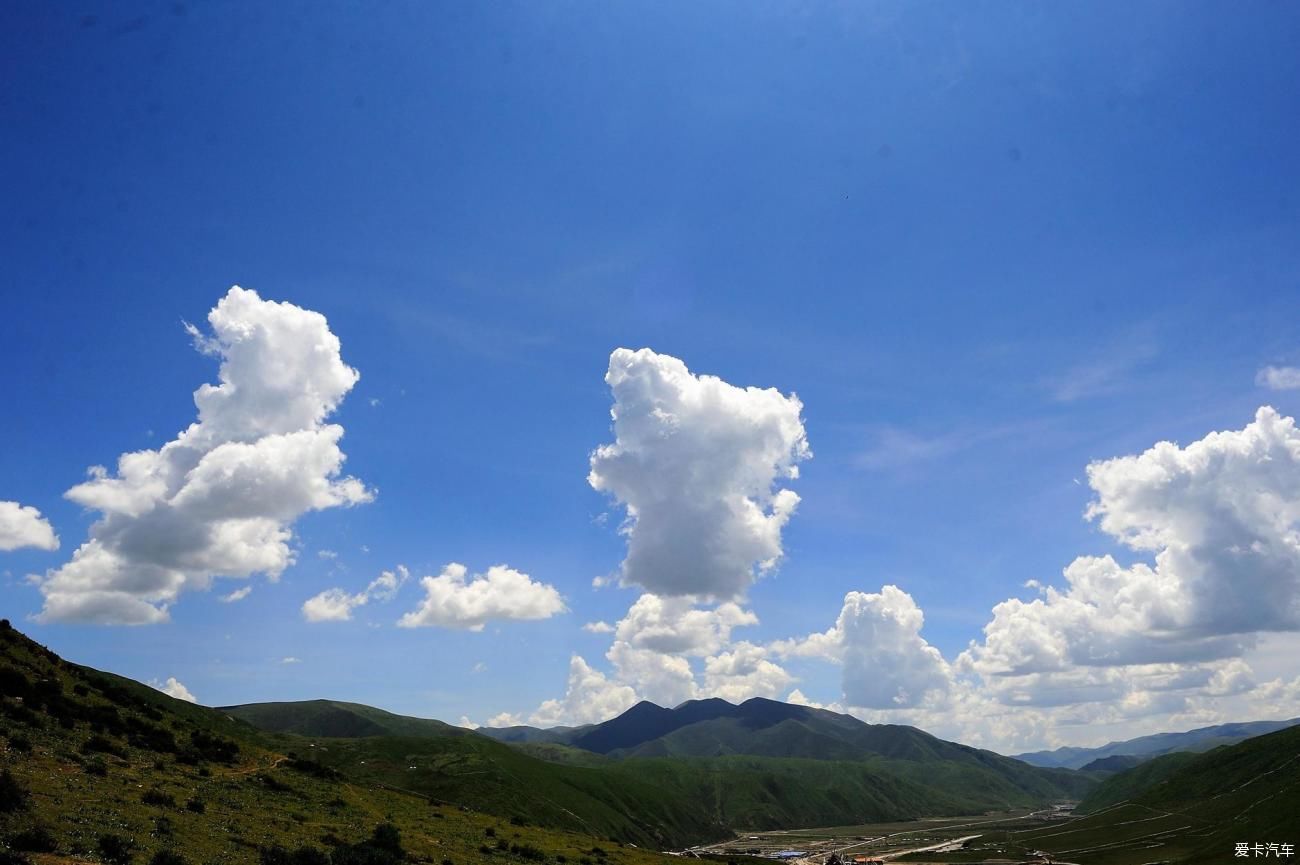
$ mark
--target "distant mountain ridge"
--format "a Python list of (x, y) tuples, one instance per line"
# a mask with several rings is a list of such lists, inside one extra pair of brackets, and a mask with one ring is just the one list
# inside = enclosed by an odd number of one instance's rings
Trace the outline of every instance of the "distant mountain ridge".
[(1287, 720), (1231, 723), (1200, 728), (1183, 732), (1154, 734), (1123, 741), (1113, 742), (1094, 748), (1064, 747), (1048, 751), (1039, 751), (1013, 755), (1015, 759), (1038, 767), (1080, 769), (1099, 759), (1115, 756), (1130, 756), (1145, 759), (1176, 752), (1202, 752), (1224, 745), (1236, 744), (1250, 738), (1271, 733), (1300, 724), (1300, 717)]
[[(651, 782), (675, 802), (696, 801), (720, 825), (771, 828), (783, 826), (849, 824), (869, 818), (965, 813), (1078, 799), (1095, 784), (1095, 776), (1063, 770), (1035, 768), (1010, 758), (940, 739), (913, 727), (869, 724), (848, 715), (755, 697), (738, 705), (717, 698), (689, 701), (669, 709), (645, 701), (604, 722), (579, 728), (479, 728), (475, 733), (428, 720), (406, 718), (355, 704), (327, 701), (229, 706), (225, 711), (260, 728), (306, 736), (339, 737), (325, 752), (331, 762), (352, 754), (339, 765), (364, 766), (368, 776), (384, 754), (428, 755), (420, 760), (402, 758), (396, 765), (430, 764), (450, 761), (449, 741), (458, 741), (456, 762), (466, 760), (471, 750), (491, 758), (470, 772), (442, 776), (427, 791), (442, 798), (453, 798), (449, 784), (486, 781), (512, 760), (487, 745), (544, 761), (563, 777), (578, 769), (584, 778), (604, 777), (615, 783)], [(491, 792), (483, 787), (476, 795), (485, 798)], [(537, 771), (520, 767), (513, 774)]]

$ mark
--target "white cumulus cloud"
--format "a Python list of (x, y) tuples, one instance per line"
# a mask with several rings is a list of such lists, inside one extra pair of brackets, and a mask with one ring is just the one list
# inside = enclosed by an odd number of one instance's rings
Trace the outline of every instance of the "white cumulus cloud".
[(796, 640), (776, 642), (770, 647), (777, 655), (819, 657), (843, 664), (842, 682), (844, 703), (852, 706), (874, 709), (911, 708), (927, 702), (941, 701), (952, 686), (952, 672), (940, 652), (921, 637), (924, 615), (908, 593), (892, 585), (885, 585), (879, 593), (847, 592), (835, 625), (827, 631)]
[(565, 606), (559, 593), (553, 586), (532, 580), (528, 575), (504, 565), (491, 566), (485, 574), (476, 574), (470, 579), (465, 565), (453, 562), (447, 565), (438, 577), (425, 576), (420, 581), (426, 595), (419, 607), (401, 617), (397, 624), (403, 627), (432, 626), (480, 631), (488, 621), (500, 619), (515, 620), (533, 620), (546, 619), (564, 611)]
[(1163, 441), (1142, 454), (1092, 463), (1087, 472), (1095, 497), (1086, 514), (1117, 541), (1152, 558), (1123, 567), (1111, 556), (1079, 557), (1064, 570), (1065, 588), (1045, 587), (1040, 598), (1027, 602), (1012, 598), (996, 606), (982, 643), (972, 645), (966, 660), (984, 676), (1046, 675), (1083, 667), (1109, 667), (1165, 663), (1203, 663), (1238, 657), (1255, 644), (1259, 632), (1300, 630), (1300, 435), (1293, 421), (1264, 406), (1242, 430), (1212, 433), (1184, 448)]
[(741, 597), (759, 574), (772, 568), (782, 556), (781, 532), (800, 500), (790, 489), (777, 488), (778, 481), (797, 478), (799, 462), (811, 456), (800, 414), (802, 402), (775, 389), (739, 388), (713, 376), (692, 374), (681, 360), (646, 349), (635, 351), (619, 348), (612, 353), (605, 379), (613, 394), (614, 443), (599, 446), (591, 455), (589, 483), (626, 507), (627, 554), (621, 568), (621, 581), (662, 596), (693, 596), (723, 600)]
[(253, 586), (244, 586), (218, 598), (222, 603), (234, 603), (243, 600), (251, 594)]
[(309, 511), (369, 502), (374, 494), (357, 479), (340, 475), (345, 457), (339, 447), (343, 427), (325, 422), (360, 376), (342, 361), (339, 341), (321, 314), (292, 305), (263, 300), (257, 293), (234, 286), (209, 313), (210, 337), (187, 325), (200, 351), (220, 359), (219, 384), (204, 384), (193, 394), (199, 418), (160, 449), (122, 454), (114, 472), (94, 467), (89, 480), (67, 491), (68, 499), (102, 514), (70, 561), (38, 580), (45, 601), (40, 620), (142, 625), (167, 620), (169, 607), (184, 590), (207, 588), (214, 577), (247, 577), (260, 572), (274, 579), (295, 560), (290, 545), (293, 522)]
[(13, 501), (0, 501), (0, 551), (10, 551), (22, 548), (34, 548), (51, 551), (59, 548), (59, 540), (50, 524), (35, 507), (22, 505)]
[[(530, 723), (544, 727), (598, 723), (620, 714), (637, 702), (637, 695), (633, 688), (609, 680), (605, 675), (590, 667), (582, 657), (574, 654), (570, 660), (568, 682), (564, 698), (545, 701), (529, 719)], [(496, 724), (503, 727), (509, 724)]]

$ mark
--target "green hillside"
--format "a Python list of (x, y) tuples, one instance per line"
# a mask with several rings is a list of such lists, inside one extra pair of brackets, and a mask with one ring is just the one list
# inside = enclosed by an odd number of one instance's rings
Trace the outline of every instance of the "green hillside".
[[(1091, 776), (1064, 770), (1042, 770), (999, 755), (941, 740), (909, 726), (869, 725), (849, 716), (759, 698), (737, 705), (716, 699), (689, 702), (671, 710), (644, 702), (608, 722), (570, 731), (570, 746), (533, 735), (511, 745), (460, 730), (450, 737), (421, 721), (368, 710), (362, 737), (328, 738), (348, 725), (341, 722), (334, 707), (345, 706), (352, 715), (365, 708), (331, 702), (258, 704), (225, 710), (270, 730), (293, 730), (319, 736), (314, 753), (318, 759), (346, 774), (497, 812), (518, 814), (544, 824), (616, 835), (643, 843), (680, 845), (723, 836), (728, 829), (828, 825), (976, 812), (1079, 799), (1096, 782)], [(394, 731), (406, 719), (421, 735), (393, 737), (371, 728), (371, 719)]]
[[(12, 865), (29, 861), (42, 865), (88, 861), (166, 865), (270, 862), (276, 865), (381, 865), (406, 861), (464, 865), (526, 861), (540, 865), (657, 865), (663, 857), (597, 836), (541, 828), (507, 814), (491, 815), (341, 775), (311, 757), (311, 741), (288, 735), (270, 736), (225, 713), (173, 699), (139, 683), (65, 662), (20, 634), (0, 621), (0, 861)], [(451, 743), (480, 737), (442, 738)]]
[(1148, 760), (1132, 768), (1107, 778), (1090, 791), (1079, 804), (1076, 813), (1083, 814), (1094, 812), (1137, 797), (1146, 790), (1164, 781), (1180, 769), (1196, 761), (1198, 755), (1188, 752), (1177, 752)]
[[(1236, 842), (1300, 844), (1300, 728), (1294, 727), (1200, 754), (1174, 754), (1153, 760), (1104, 782), (1085, 804), (1097, 809), (1071, 820), (1057, 820), (1036, 829), (987, 835), (978, 842), (984, 849), (996, 848), (999, 856), (1023, 856), (1034, 850), (1046, 850), (1059, 860), (1088, 865), (1138, 865), (1156, 862), (1192, 865), (1232, 861)], [(984, 857), (990, 855), (976, 850), (969, 855)], [(1128, 798), (1115, 799), (1122, 791)]]
[(360, 704), (327, 700), (262, 703), (222, 707), (218, 710), (266, 731), (280, 733), (291, 733), (309, 736), (355, 738), (381, 736), (454, 736), (468, 734), (467, 730), (436, 720), (398, 715)]

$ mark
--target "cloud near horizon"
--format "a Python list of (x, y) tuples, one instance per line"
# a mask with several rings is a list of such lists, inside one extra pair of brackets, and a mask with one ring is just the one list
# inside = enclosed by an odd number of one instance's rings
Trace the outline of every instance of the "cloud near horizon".
[(217, 577), (244, 578), (261, 573), (274, 580), (294, 562), (292, 525), (309, 511), (370, 502), (375, 493), (354, 477), (342, 476), (341, 426), (324, 422), (359, 379), (359, 373), (342, 361), (339, 341), (321, 314), (289, 304), (263, 300), (255, 291), (232, 287), (207, 316), (213, 335), (185, 326), (200, 351), (220, 359), (219, 384), (203, 384), (193, 394), (199, 418), (161, 449), (124, 453), (114, 471), (92, 466), (89, 480), (66, 491), (66, 498), (101, 514), (69, 562), (34, 579), (45, 599), (38, 621), (131, 625), (166, 622), (169, 608), (184, 591), (207, 589)]
[[(1152, 732), (1177, 719), (1190, 726), (1218, 723), (1238, 714), (1300, 711), (1300, 677), (1259, 682), (1253, 668), (1263, 634), (1300, 634), (1300, 434), (1293, 420), (1263, 406), (1243, 429), (1211, 433), (1185, 447), (1162, 441), (1140, 454), (1093, 462), (1086, 473), (1094, 496), (1085, 516), (1117, 543), (1149, 558), (1123, 567), (1112, 555), (1081, 555), (1063, 569), (1064, 588), (1029, 581), (1041, 596), (1029, 601), (1013, 598), (996, 605), (981, 638), (950, 662), (923, 638), (924, 614), (910, 594), (896, 586), (848, 592), (830, 629), (764, 646), (731, 640), (732, 627), (758, 624), (756, 615), (731, 602), (703, 610), (694, 598), (641, 594), (614, 628), (615, 640), (606, 656), (614, 671), (611, 677), (575, 658), (564, 698), (548, 701), (532, 720), (572, 724), (588, 695), (608, 709), (643, 698), (665, 705), (714, 695), (734, 701), (786, 692), (790, 701), (847, 712), (874, 723), (913, 723), (949, 737), (1011, 751), (1059, 741), (1069, 730), (1123, 724), (1125, 729)], [(839, 699), (819, 704), (791, 685), (796, 679), (774, 662), (782, 658), (824, 660), (842, 667)]]

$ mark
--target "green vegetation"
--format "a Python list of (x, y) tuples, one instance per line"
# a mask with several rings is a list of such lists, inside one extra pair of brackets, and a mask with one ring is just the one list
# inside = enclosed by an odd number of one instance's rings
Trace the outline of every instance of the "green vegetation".
[[(0, 741), (7, 743), (0, 753), (0, 865), (53, 865), (74, 859), (140, 865), (259, 863), (284, 853), (296, 865), (384, 865), (398, 861), (474, 865), (532, 862), (576, 862), (596, 843), (608, 848), (607, 865), (663, 865), (662, 856), (608, 840), (608, 834), (581, 834), (509, 821), (509, 811), (497, 816), (336, 775), (334, 769), (301, 754), (310, 752), (310, 740), (270, 736), (221, 712), (178, 701), (138, 683), (62, 661), (2, 622), (0, 630)], [(507, 842), (505, 850), (478, 850), (489, 827)], [(94, 736), (109, 748), (84, 749)]]
[(994, 857), (1022, 858), (1033, 850), (1045, 850), (1060, 860), (1088, 865), (1135, 865), (1158, 862), (1194, 865), (1232, 860), (1236, 843), (1299, 842), (1300, 818), (1300, 727), (1294, 727), (1200, 754), (1171, 754), (1148, 762), (1104, 782), (1084, 803), (1092, 811), (1078, 818), (1047, 820), (1032, 829), (985, 832), (974, 849), (940, 856), (930, 853), (905, 858), (962, 862)]
[[(753, 829), (872, 821), (1012, 808), (1081, 797), (1096, 781), (1090, 776), (1064, 770), (1044, 770), (989, 752), (947, 742), (909, 726), (867, 724), (846, 715), (758, 698), (739, 705), (713, 699), (688, 702), (672, 710), (644, 702), (606, 723), (548, 733), (569, 738), (570, 744), (546, 740), (530, 728), (511, 728), (512, 746), (475, 735), (372, 736), (346, 739), (326, 737), (341, 726), (336, 713), (322, 714), (322, 705), (358, 710), (354, 704), (293, 703), (255, 704), (222, 710), (271, 730), (291, 729), (316, 735), (314, 758), (346, 775), (411, 790), (443, 800), (471, 803), (482, 810), (523, 815), (536, 822), (664, 846), (725, 837), (727, 828)], [(371, 711), (385, 717), (386, 730), (413, 729), (429, 722)]]
[[(732, 829), (904, 819), (1041, 802), (1080, 791), (1092, 782), (1076, 773), (1039, 770), (905, 728), (873, 727), (836, 715), (777, 719), (755, 727), (766, 750), (798, 750), (813, 742), (830, 741), (837, 749), (853, 737), (879, 737), (878, 747), (853, 759), (735, 753), (718, 756), (607, 756), (537, 739), (518, 748), (434, 721), (407, 718), (348, 703), (264, 704), (216, 710), (181, 702), (131, 680), (65, 662), (5, 624), (0, 625), (0, 738), (0, 848), (12, 855), (92, 857), (104, 862), (159, 865), (269, 862), (299, 865), (382, 865), (398, 859), (473, 865), (486, 859), (583, 865), (640, 865), (658, 857), (639, 848), (660, 849), (729, 838)], [(689, 735), (743, 744), (735, 720), (717, 716)], [(742, 710), (768, 717), (792, 707), (766, 701), (740, 708), (719, 701), (707, 711)], [(320, 731), (357, 733), (336, 738)]]

